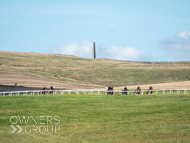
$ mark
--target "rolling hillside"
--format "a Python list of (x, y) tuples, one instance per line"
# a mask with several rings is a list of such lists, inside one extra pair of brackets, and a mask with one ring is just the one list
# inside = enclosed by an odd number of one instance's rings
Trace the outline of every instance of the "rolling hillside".
[[(125, 86), (140, 85), (149, 84), (166, 83), (184, 81), (190, 81), (190, 61), (178, 62), (142, 62), (124, 61), (104, 59), (89, 59), (66, 55), (56, 54), (29, 53), (14, 52), (0, 51), (0, 73), (1, 77), (5, 77), (0, 80), (0, 85), (14, 85), (15, 82), (18, 82), (18, 85), (24, 86), (25, 80), (32, 83), (26, 86), (33, 87), (33, 84), (37, 84), (38, 80), (42, 82), (40, 86), (44, 85), (48, 82), (48, 86), (52, 84), (57, 82), (57, 87), (62, 88), (68, 88), (72, 86), (72, 88), (104, 88), (109, 85), (114, 87)], [(12, 74), (12, 78), (20, 75), (24, 75), (25, 77), (20, 76), (20, 82), (8, 79)]]

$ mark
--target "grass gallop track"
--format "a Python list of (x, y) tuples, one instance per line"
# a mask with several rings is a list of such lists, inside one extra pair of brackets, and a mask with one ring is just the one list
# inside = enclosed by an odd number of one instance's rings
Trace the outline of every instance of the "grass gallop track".
[[(184, 142), (190, 142), (190, 94), (182, 95), (151, 95), (109, 96), (70, 95), (35, 95), (7, 96), (0, 97), (0, 142)], [(56, 132), (46, 133), (44, 128), (41, 128), (41, 132), (32, 130), (31, 133), (26, 133), (26, 124), (22, 123), (17, 122), (20, 127), (24, 130), (19, 133), (11, 133), (13, 130), (10, 125), (14, 125), (11, 122), (17, 123), (10, 120), (11, 116), (18, 117), (28, 116), (36, 119), (41, 116), (43, 117), (40, 123), (51, 124), (46, 117), (48, 116), (53, 118), (59, 116), (59, 123), (60, 129)], [(37, 125), (34, 121), (27, 124), (30, 126), (44, 126), (38, 122)]]

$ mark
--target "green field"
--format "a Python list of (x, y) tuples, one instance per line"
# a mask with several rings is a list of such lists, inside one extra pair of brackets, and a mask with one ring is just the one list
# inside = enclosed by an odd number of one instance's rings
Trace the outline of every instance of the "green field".
[[(146, 95), (112, 96), (101, 96), (79, 95), (26, 95), (0, 96), (0, 142), (190, 142), (190, 94), (189, 94), (157, 95)], [(18, 117), (34, 117), (33, 121), (27, 124), (19, 122)], [(23, 130), (19, 133), (11, 133), (14, 129), (9, 125), (19, 125)], [(48, 133), (46, 128), (47, 124), (51, 127), (53, 125), (53, 132)], [(55, 124), (57, 122), (57, 131), (54, 130)], [(37, 118), (42, 119), (39, 121), (36, 124)], [(28, 133), (30, 129), (32, 133)]]

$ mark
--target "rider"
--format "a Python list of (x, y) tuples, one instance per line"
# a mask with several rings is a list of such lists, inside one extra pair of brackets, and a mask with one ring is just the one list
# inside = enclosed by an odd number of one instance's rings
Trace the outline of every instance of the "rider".
[(122, 94), (126, 94), (127, 96), (127, 87), (124, 87), (124, 90), (122, 90)]
[(50, 88), (51, 92), (50, 90), (49, 93), (53, 93), (54, 88), (53, 87), (52, 85)]
[(149, 88), (149, 91), (151, 94), (153, 89), (151, 85)]
[(51, 86), (51, 90), (54, 90), (53, 86)]
[(140, 90), (140, 86), (138, 86), (137, 89), (138, 92)]
[(45, 89), (46, 91), (45, 85), (41, 92), (43, 94), (45, 94)]
[(41, 90), (45, 91), (46, 89), (44, 85), (44, 88)]

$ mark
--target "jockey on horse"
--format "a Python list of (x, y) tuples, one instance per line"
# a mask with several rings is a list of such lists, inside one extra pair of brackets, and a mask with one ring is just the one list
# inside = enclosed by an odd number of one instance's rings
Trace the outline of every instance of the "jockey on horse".
[(44, 88), (43, 88), (41, 92), (40, 90), (40, 94), (45, 94), (46, 90), (45, 85)]
[(107, 92), (109, 95), (113, 95), (113, 86), (110, 87), (109, 85)]
[(147, 95), (148, 93), (152, 94), (153, 87), (151, 86), (150, 86), (146, 93)]
[(127, 89), (128, 91), (127, 87), (124, 87), (124, 90), (122, 90), (122, 94), (126, 94), (127, 96)]
[(138, 94), (139, 95), (141, 90), (140, 86), (138, 86), (134, 93), (134, 94)]
[(50, 93), (54, 93), (53, 92), (54, 89), (52, 85), (50, 88), (52, 90), (48, 92)]

